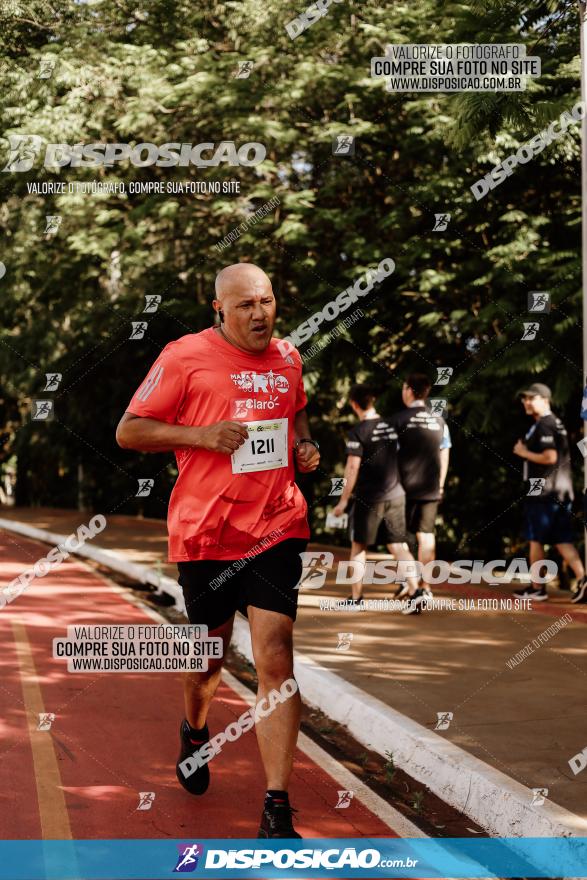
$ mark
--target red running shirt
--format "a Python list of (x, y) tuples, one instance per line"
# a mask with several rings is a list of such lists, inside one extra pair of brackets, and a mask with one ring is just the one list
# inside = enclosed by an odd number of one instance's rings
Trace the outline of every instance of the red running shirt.
[[(260, 433), (257, 437), (276, 437), (275, 441), (264, 439), (255, 440), (257, 452), (264, 444), (283, 447), (282, 465), (273, 469), (233, 473), (232, 456), (199, 448), (175, 451), (179, 473), (168, 506), (169, 562), (207, 559), (226, 560), (241, 559), (249, 550), (255, 554), (286, 538), (308, 538), (307, 505), (295, 481), (293, 454), (295, 414), (306, 406), (307, 400), (303, 387), (301, 358), (295, 349), (286, 361), (277, 348), (277, 340), (273, 339), (262, 354), (250, 354), (233, 347), (211, 327), (200, 333), (187, 335), (168, 344), (163, 350), (126, 409), (134, 415), (185, 426), (206, 426), (225, 420), (247, 423), (267, 420), (267, 431), (280, 424), (281, 436)], [(271, 543), (259, 545), (260, 540), (269, 537)]]

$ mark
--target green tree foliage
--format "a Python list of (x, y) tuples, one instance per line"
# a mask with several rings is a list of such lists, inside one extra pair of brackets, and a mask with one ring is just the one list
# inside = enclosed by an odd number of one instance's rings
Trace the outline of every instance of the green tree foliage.
[[(518, 531), (523, 486), (520, 466), (510, 449), (525, 427), (514, 392), (531, 379), (549, 382), (574, 440), (578, 439), (578, 401), (582, 383), (580, 341), (580, 133), (577, 125), (477, 203), (469, 186), (578, 100), (578, 18), (573, 2), (379, 2), (344, 0), (292, 42), (284, 25), (305, 6), (247, 0), (204, 4), (97, 0), (81, 3), (4, 0), (0, 10), (2, 166), (11, 134), (36, 134), (48, 143), (142, 143), (263, 142), (268, 158), (258, 167), (167, 168), (122, 164), (107, 168), (47, 169), (39, 161), (29, 173), (0, 173), (2, 256), (8, 270), (0, 283), (3, 301), (0, 358), (1, 411), (5, 425), (4, 463), (17, 456), (19, 502), (57, 506), (83, 503), (104, 511), (132, 512), (138, 476), (156, 477), (156, 490), (144, 503), (145, 513), (162, 516), (175, 471), (167, 456), (138, 456), (117, 449), (113, 429), (133, 392), (163, 344), (209, 325), (214, 276), (223, 265), (243, 260), (259, 263), (271, 276), (279, 304), (279, 331), (284, 335), (385, 256), (395, 259), (396, 272), (360, 303), (366, 316), (308, 361), (306, 372), (313, 428), (323, 447), (323, 467), (313, 486), (316, 528), (320, 529), (331, 477), (341, 472), (348, 386), (359, 379), (374, 383), (381, 392), (380, 412), (399, 408), (401, 383), (407, 371), (454, 367), (452, 383), (434, 390), (434, 396), (447, 398), (454, 451), (444, 513), (445, 550), (499, 551)], [(370, 57), (383, 55), (387, 43), (517, 42), (542, 59), (542, 76), (521, 93), (391, 93), (370, 74)], [(240, 181), (237, 195), (36, 195), (27, 190), (32, 181)], [(535, 342), (520, 342), (529, 290), (550, 290), (554, 304)], [(272, 197), (280, 199), (277, 208), (221, 253), (217, 243)], [(131, 320), (141, 320), (147, 294), (163, 296), (143, 340), (128, 340)], [(31, 398), (54, 396), (56, 419), (47, 424), (30, 423)], [(331, 139), (342, 133), (356, 136), (355, 158), (333, 156)], [(42, 393), (47, 372), (62, 372), (64, 382), (52, 396)], [(47, 214), (63, 216), (57, 236), (44, 235)], [(38, 78), (39, 63), (48, 57), (56, 62), (52, 77)], [(451, 213), (447, 231), (433, 232), (435, 213)], [(255, 62), (249, 78), (235, 78), (238, 63)]]

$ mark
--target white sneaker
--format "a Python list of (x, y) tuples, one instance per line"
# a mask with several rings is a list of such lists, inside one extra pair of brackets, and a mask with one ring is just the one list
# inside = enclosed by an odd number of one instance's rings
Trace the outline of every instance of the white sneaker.
[(401, 611), (402, 615), (419, 614), (422, 610), (421, 605), (425, 602), (426, 598), (424, 591), (420, 588), (418, 588), (415, 593), (407, 598), (406, 603), (406, 608)]
[(538, 589), (529, 586), (522, 590), (515, 591), (513, 595), (517, 598), (524, 599), (531, 599), (535, 601), (544, 601), (548, 600), (548, 595), (545, 587)]
[(578, 584), (578, 588), (570, 602), (577, 604), (582, 603), (587, 603), (587, 576), (584, 576)]

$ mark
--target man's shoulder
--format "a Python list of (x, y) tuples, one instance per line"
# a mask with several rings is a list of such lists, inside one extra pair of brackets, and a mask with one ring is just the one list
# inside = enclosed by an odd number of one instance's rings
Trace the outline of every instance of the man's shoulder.
[(272, 358), (275, 356), (282, 360), (287, 365), (302, 369), (303, 364), (301, 356), (298, 350), (288, 341), (274, 337), (271, 337), (267, 351)]
[(565, 427), (560, 418), (552, 413), (548, 413), (537, 421), (536, 428), (534, 434), (538, 443), (544, 448), (544, 444), (551, 443), (559, 447), (563, 445), (568, 445), (567, 432)]
[(379, 416), (377, 420), (374, 423), (374, 430), (380, 430), (383, 428), (392, 428), (397, 430), (398, 423), (395, 418), (395, 414), (384, 414)]
[(348, 440), (353, 441), (363, 442), (365, 438), (364, 426), (364, 422), (358, 422), (348, 427), (346, 433)]
[(547, 431), (549, 432), (566, 433), (566, 429), (561, 419), (552, 412), (543, 416), (539, 419), (538, 426), (543, 432)]
[(206, 328), (206, 329), (193, 333), (187, 334), (172, 341), (169, 345), (174, 345), (182, 349), (187, 349), (198, 348), (206, 345), (210, 338), (210, 334), (213, 332), (213, 328)]
[(412, 417), (416, 414), (416, 410), (406, 407), (393, 413), (385, 419), (395, 427), (401, 427), (411, 420)]
[(169, 342), (162, 350), (162, 354), (168, 355), (172, 357), (184, 357), (190, 354), (196, 354), (208, 349), (209, 329), (193, 333), (187, 334)]
[(567, 431), (565, 426), (561, 419), (557, 416), (553, 416), (554, 421), (555, 429), (559, 436), (567, 438)]

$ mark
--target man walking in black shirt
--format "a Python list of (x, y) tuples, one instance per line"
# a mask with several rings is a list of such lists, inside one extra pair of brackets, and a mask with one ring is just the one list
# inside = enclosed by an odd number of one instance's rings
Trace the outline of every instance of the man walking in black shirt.
[[(344, 475), (346, 481), (339, 501), (333, 512), (338, 516), (343, 513), (352, 497), (353, 503), (349, 518), (351, 545), (350, 559), (364, 564), (367, 546), (376, 543), (378, 531), (382, 527), (388, 549), (399, 562), (415, 562), (406, 544), (405, 494), (400, 481), (397, 454), (397, 432), (390, 422), (380, 417), (375, 408), (375, 395), (369, 387), (358, 384), (350, 389), (350, 405), (360, 422), (349, 431), (346, 447), (347, 458)], [(408, 604), (405, 613), (419, 613), (424, 594), (413, 576), (406, 578)], [(352, 602), (360, 602), (362, 584), (360, 578), (352, 586)]]
[(419, 562), (424, 566), (435, 558), (435, 524), (439, 503), (443, 496), (445, 479), (447, 475), (451, 442), (448, 427), (443, 418), (427, 409), (426, 402), (432, 384), (425, 374), (415, 373), (408, 376), (402, 387), (402, 400), (406, 408), (393, 416), (391, 420), (398, 433), (400, 479), (406, 494), (406, 521), (408, 533), (412, 541), (417, 540)]
[[(524, 460), (523, 478), (530, 483), (525, 505), (525, 536), (530, 545), (530, 564), (544, 560), (544, 544), (554, 545), (571, 567), (578, 580), (578, 589), (572, 602), (587, 602), (587, 592), (584, 567), (573, 543), (571, 506), (573, 494), (569, 447), (566, 429), (561, 421), (550, 410), (551, 392), (547, 385), (535, 383), (519, 394), (526, 414), (532, 416), (534, 422), (523, 439), (518, 440), (512, 452)], [(544, 584), (534, 584), (513, 594), (517, 597), (545, 601), (548, 597)]]

